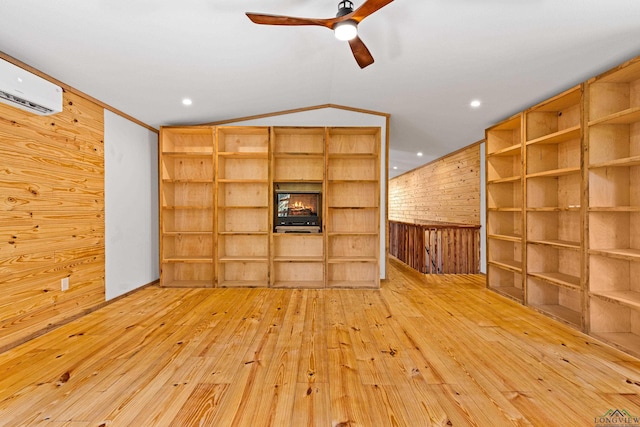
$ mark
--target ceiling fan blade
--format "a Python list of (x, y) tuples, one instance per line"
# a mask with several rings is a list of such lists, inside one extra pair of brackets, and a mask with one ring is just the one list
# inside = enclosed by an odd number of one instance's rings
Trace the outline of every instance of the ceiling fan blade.
[(255, 13), (247, 12), (246, 14), (252, 22), (257, 24), (272, 25), (295, 26), (311, 25), (322, 26), (331, 29), (338, 19), (334, 18), (328, 19), (303, 18), (286, 16)]
[(350, 46), (353, 54), (360, 68), (364, 68), (373, 63), (374, 59), (366, 46), (358, 36), (348, 41)]
[(354, 14), (350, 17), (358, 23), (368, 16), (385, 6), (392, 2), (394, 0), (367, 0), (357, 9), (352, 13)]

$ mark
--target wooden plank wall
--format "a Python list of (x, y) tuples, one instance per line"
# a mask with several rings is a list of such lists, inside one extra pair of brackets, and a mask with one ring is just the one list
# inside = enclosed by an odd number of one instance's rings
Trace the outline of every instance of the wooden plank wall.
[(480, 143), (475, 143), (461, 150), (457, 151), (424, 166), (389, 180), (389, 220), (410, 223), (424, 221), (451, 223), (474, 225), (480, 225)]
[[(104, 302), (105, 282), (104, 172), (103, 138), (104, 132), (103, 107), (72, 93), (64, 92), (64, 112), (51, 116), (39, 116), (25, 112), (4, 104), (0, 104), (0, 351), (39, 335), (56, 324), (83, 314)], [(69, 291), (61, 292), (61, 278), (69, 277)]]

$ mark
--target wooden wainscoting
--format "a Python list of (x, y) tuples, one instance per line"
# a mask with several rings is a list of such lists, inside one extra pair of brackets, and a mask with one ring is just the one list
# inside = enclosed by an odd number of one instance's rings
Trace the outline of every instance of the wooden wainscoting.
[(616, 408), (640, 416), (640, 361), (484, 288), (484, 275), (422, 275), (391, 259), (388, 279), (379, 290), (311, 289), (195, 289), (149, 287), (0, 355), (0, 425), (147, 426), (312, 426), (316, 427), (395, 426), (593, 426), (595, 419)]

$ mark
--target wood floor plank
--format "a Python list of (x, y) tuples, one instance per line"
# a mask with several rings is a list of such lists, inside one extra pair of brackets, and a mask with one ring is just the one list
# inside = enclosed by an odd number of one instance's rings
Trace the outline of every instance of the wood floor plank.
[(204, 289), (174, 289), (148, 286), (103, 308), (26, 343), (0, 354), (0, 425), (14, 426), (200, 426), (354, 427), (359, 426), (543, 426), (593, 425), (593, 420), (613, 408), (640, 415), (640, 360), (485, 289), (483, 275), (422, 275), (393, 260), (380, 290)]
[(273, 298), (267, 300), (259, 308), (260, 314), (257, 318), (256, 332), (252, 340), (246, 343), (247, 347), (241, 347), (244, 351), (240, 358), (234, 364), (230, 365), (228, 375), (230, 379), (230, 385), (212, 421), (212, 425), (218, 425), (251, 426), (253, 422), (264, 418), (264, 414), (256, 412), (260, 409), (260, 401), (265, 390), (274, 389), (264, 383), (267, 367), (276, 345), (279, 332), (281, 331), (287, 305), (292, 291), (288, 290), (279, 290), (272, 293)]
[(327, 347), (325, 304), (325, 299), (323, 296), (323, 291), (315, 290), (310, 290), (305, 310), (304, 327), (302, 334), (302, 342), (300, 348), (300, 361), (298, 370), (297, 381), (300, 383), (328, 383), (329, 379), (327, 362), (328, 358)]
[(199, 384), (188, 398), (188, 401), (182, 407), (175, 418), (171, 422), (170, 426), (180, 427), (192, 425), (213, 425), (213, 417), (228, 386), (227, 384)]
[(295, 389), (294, 404), (290, 425), (293, 427), (304, 427), (331, 426), (330, 398), (328, 384), (315, 381), (306, 384), (302, 383), (298, 383)]

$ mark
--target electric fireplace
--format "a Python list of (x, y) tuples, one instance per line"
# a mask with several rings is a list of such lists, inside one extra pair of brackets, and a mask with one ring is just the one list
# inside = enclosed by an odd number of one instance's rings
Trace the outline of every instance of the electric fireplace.
[(274, 194), (274, 224), (276, 231), (287, 231), (296, 232), (296, 227), (304, 228), (308, 232), (316, 228), (320, 232), (322, 211), (320, 191), (298, 191), (276, 190)]

